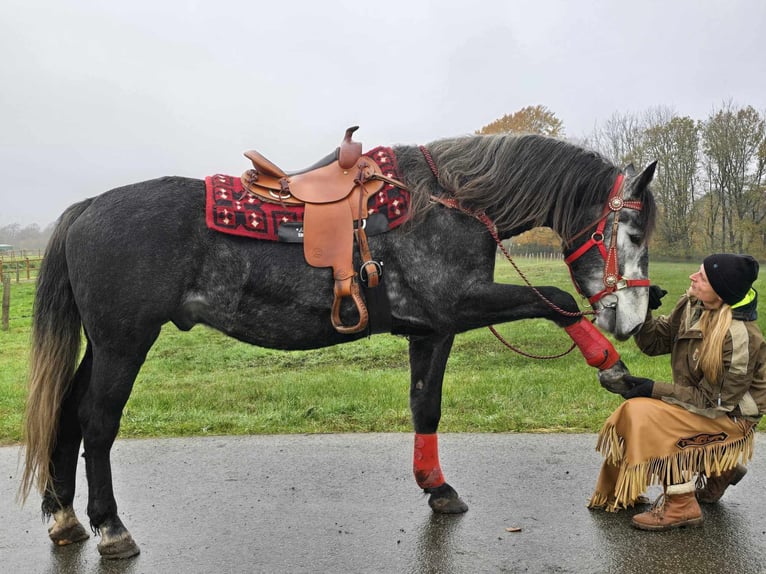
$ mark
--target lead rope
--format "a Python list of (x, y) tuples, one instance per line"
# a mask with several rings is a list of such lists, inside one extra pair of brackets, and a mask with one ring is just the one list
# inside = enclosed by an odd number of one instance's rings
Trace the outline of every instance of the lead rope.
[[(500, 240), (495, 224), (483, 211), (477, 212), (460, 205), (458, 201), (452, 198), (443, 198), (431, 195), (431, 199), (449, 208), (456, 209), (478, 220), (486, 227), (504, 256), (511, 264), (527, 286), (544, 302), (551, 308), (564, 316), (573, 317), (583, 317), (587, 314), (594, 314), (593, 311), (584, 312), (582, 311), (572, 312), (562, 309), (547, 298), (535, 287), (531, 283), (515, 262)], [(545, 356), (528, 353), (512, 345), (499, 334), (492, 324), (488, 328), (497, 339), (508, 348), (525, 357), (544, 360), (563, 357), (576, 348), (576, 343), (572, 344), (567, 351), (555, 355)], [(419, 148), (434, 175), (438, 181), (439, 173), (434, 161), (427, 149), (422, 144)]]

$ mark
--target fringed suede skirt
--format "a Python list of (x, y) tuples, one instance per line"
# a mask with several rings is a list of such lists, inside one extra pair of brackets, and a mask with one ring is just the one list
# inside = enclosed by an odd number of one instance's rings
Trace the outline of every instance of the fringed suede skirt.
[(611, 512), (633, 506), (650, 484), (667, 485), (692, 481), (694, 474), (717, 475), (751, 459), (753, 451), (755, 425), (750, 421), (723, 416), (713, 419), (690, 412), (683, 408), (657, 399), (639, 397), (623, 402), (606, 421), (598, 436), (597, 449), (605, 458), (598, 479), (595, 491), (587, 505), (591, 508), (602, 508)]

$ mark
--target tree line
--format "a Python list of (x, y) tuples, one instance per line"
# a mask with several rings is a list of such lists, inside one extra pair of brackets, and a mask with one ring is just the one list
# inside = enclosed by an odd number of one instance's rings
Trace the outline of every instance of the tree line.
[[(680, 115), (669, 108), (657, 107), (638, 113), (615, 113), (586, 136), (576, 142), (599, 152), (621, 167), (632, 162), (638, 171), (651, 161), (658, 160), (658, 166), (652, 188), (659, 208), (657, 226), (651, 245), (652, 254), (676, 258), (697, 258), (711, 252), (746, 252), (762, 259), (766, 258), (766, 115), (750, 106), (739, 106), (730, 101), (723, 103), (702, 120)], [(544, 105), (529, 106), (500, 118), (476, 131), (480, 134), (501, 133), (538, 133), (554, 137), (566, 137), (563, 122)], [(15, 250), (43, 249), (53, 229), (53, 223), (42, 229), (36, 223), (22, 228), (18, 223), (0, 227), (0, 244), (11, 244)], [(534, 230), (514, 240), (518, 244), (558, 249), (559, 239), (550, 230)]]
[(0, 244), (12, 245), (14, 251), (36, 251), (44, 249), (53, 231), (55, 224), (52, 223), (41, 229), (39, 225), (35, 223), (22, 227), (19, 223), (14, 223), (0, 227)]
[[(656, 107), (641, 113), (615, 113), (588, 136), (577, 142), (598, 151), (621, 167), (633, 162), (638, 171), (651, 161), (658, 160), (658, 166), (652, 188), (659, 206), (657, 227), (651, 246), (653, 255), (687, 258), (695, 258), (711, 252), (746, 252), (766, 259), (766, 115), (750, 106), (738, 106), (729, 100), (703, 120), (680, 115), (668, 108)], [(564, 125), (552, 112), (543, 106), (530, 106), (485, 126), (476, 133), (529, 132), (564, 137)], [(536, 230), (520, 241), (558, 244), (558, 240)]]

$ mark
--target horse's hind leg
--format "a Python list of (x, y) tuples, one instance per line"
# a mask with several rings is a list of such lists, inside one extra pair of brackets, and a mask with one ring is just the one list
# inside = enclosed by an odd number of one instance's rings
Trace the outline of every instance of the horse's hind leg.
[(76, 517), (73, 507), (78, 457), (82, 436), (77, 412), (80, 398), (89, 381), (92, 363), (92, 352), (89, 345), (76, 373), (70, 391), (62, 403), (55, 445), (51, 458), (50, 469), (51, 481), (43, 498), (42, 507), (44, 515), (53, 515), (54, 523), (48, 530), (51, 540), (57, 545), (66, 545), (87, 539), (89, 534)]
[(438, 451), (437, 432), (441, 414), (442, 383), (447, 361), (454, 339), (454, 335), (434, 335), (426, 337), (413, 337), (410, 341), (409, 349), (411, 376), (410, 403), (415, 433), (415, 442), (413, 468), (417, 483), (425, 492), (430, 494), (429, 505), (435, 512), (453, 514), (465, 512), (468, 508), (453, 488), (445, 481), (440, 467)]
[(88, 513), (92, 529), (102, 536), (97, 548), (103, 558), (127, 558), (140, 553), (139, 548), (117, 514), (117, 506), (113, 492), (110, 451), (118, 432), (123, 409), (129, 397), (135, 379), (151, 344), (156, 339), (156, 333), (144, 348), (132, 356), (126, 356), (127, 349), (119, 351), (95, 347), (91, 382), (80, 403), (79, 416), (83, 432), (84, 454), (89, 491), (88, 498)]

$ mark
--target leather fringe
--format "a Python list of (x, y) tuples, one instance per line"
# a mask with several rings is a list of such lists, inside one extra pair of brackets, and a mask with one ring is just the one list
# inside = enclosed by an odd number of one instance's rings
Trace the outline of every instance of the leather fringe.
[(718, 475), (736, 466), (740, 461), (745, 463), (753, 458), (755, 432), (753, 427), (743, 438), (727, 444), (718, 443), (679, 451), (665, 457), (655, 458), (633, 465), (628, 465), (624, 457), (624, 440), (617, 432), (614, 425), (609, 424), (604, 426), (599, 434), (596, 449), (605, 457), (605, 462), (620, 469), (613, 497), (601, 492), (594, 493), (588, 506), (592, 508), (603, 508), (607, 511), (612, 512), (633, 506), (650, 485), (664, 485), (684, 483), (690, 480), (693, 474)]

